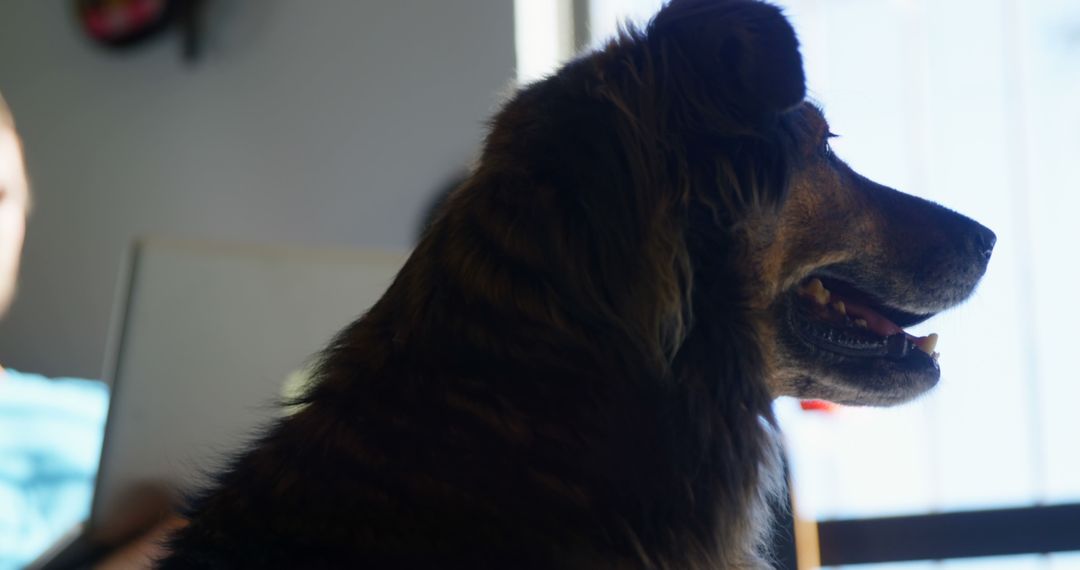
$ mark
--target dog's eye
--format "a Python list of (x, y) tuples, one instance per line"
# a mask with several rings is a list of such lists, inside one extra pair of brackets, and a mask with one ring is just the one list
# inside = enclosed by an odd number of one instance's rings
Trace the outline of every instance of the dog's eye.
[(829, 143), (830, 139), (836, 138), (840, 135), (835, 134), (830, 131), (826, 133), (822, 139), (820, 147), (820, 151), (823, 156), (827, 156), (831, 154), (832, 150)]

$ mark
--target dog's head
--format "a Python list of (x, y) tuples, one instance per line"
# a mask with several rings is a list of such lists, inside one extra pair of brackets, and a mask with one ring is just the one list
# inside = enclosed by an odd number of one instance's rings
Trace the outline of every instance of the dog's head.
[[(628, 29), (601, 50), (574, 61), (552, 76), (520, 91), (496, 118), (477, 172), (451, 202), (443, 235), (463, 240), (483, 228), (484, 243), (500, 243), (499, 259), (521, 258), (545, 279), (535, 315), (557, 322), (559, 327), (590, 342), (601, 334), (626, 363), (642, 355), (663, 374), (705, 378), (720, 361), (732, 367), (724, 377), (755, 377), (766, 370), (770, 393), (859, 404), (889, 404), (905, 401), (934, 386), (939, 376), (932, 338), (911, 337), (901, 330), (967, 298), (986, 269), (995, 234), (968, 218), (862, 178), (829, 150), (830, 127), (819, 109), (805, 101), (805, 78), (795, 32), (776, 6), (751, 0), (671, 0), (643, 30)], [(754, 392), (754, 401), (769, 398), (764, 389)], [(519, 294), (514, 306), (529, 306)]]
[[(939, 377), (934, 335), (919, 338), (902, 331), (969, 297), (985, 270), (995, 241), (994, 233), (972, 220), (933, 203), (888, 188), (860, 176), (829, 149), (830, 128), (820, 109), (805, 101), (804, 75), (795, 32), (777, 8), (765, 3), (743, 0), (672, 0), (641, 33), (631, 31), (607, 50), (617, 65), (599, 59), (603, 75), (623, 78), (612, 97), (636, 133), (651, 132), (663, 175), (674, 209), (682, 220), (682, 237), (695, 290), (690, 295), (697, 327), (702, 319), (728, 318), (737, 310), (753, 315), (759, 339), (769, 348), (764, 356), (772, 394), (824, 399), (851, 404), (885, 405), (907, 401), (934, 386)], [(738, 278), (738, 290), (725, 290), (717, 282)], [(714, 295), (733, 295), (732, 303), (718, 303)]]
[(903, 331), (968, 298), (984, 273), (996, 240), (994, 233), (971, 219), (933, 203), (893, 190), (860, 176), (828, 148), (829, 128), (819, 109), (805, 103), (793, 112), (793, 122), (800, 125), (800, 153), (791, 170), (786, 198), (777, 211), (758, 215), (766, 219), (747, 232), (748, 257), (756, 262), (757, 294), (754, 302), (768, 312), (776, 351), (772, 378), (774, 392), (808, 398), (820, 398), (848, 404), (887, 405), (906, 401), (932, 388), (939, 379), (935, 334), (918, 338)]

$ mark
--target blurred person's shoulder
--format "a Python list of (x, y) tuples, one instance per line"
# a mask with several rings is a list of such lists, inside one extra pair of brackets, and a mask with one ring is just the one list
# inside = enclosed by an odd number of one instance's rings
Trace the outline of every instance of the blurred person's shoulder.
[(103, 420), (108, 407), (109, 389), (105, 383), (97, 380), (67, 377), (52, 378), (38, 374), (23, 372), (10, 368), (0, 368), (0, 413), (15, 408), (24, 409), (37, 409), (44, 413), (56, 412), (75, 415), (70, 417), (82, 417), (88, 421)]

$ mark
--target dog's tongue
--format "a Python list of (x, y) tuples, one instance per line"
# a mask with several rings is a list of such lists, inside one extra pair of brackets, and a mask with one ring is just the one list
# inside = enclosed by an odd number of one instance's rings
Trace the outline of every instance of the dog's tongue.
[(847, 299), (843, 299), (847, 314), (854, 319), (861, 319), (865, 320), (868, 329), (878, 335), (885, 337), (904, 332), (903, 329), (870, 307)]
[(861, 319), (866, 322), (866, 328), (874, 333), (883, 337), (890, 337), (897, 334), (904, 333), (921, 351), (936, 357), (935, 350), (938, 338), (937, 333), (932, 333), (924, 337), (919, 337), (909, 334), (886, 317), (882, 315), (869, 306), (853, 301), (843, 299), (847, 315), (853, 319)]
[(800, 289), (800, 295), (811, 300), (824, 307), (829, 307), (859, 324), (865, 323), (865, 328), (879, 336), (886, 338), (899, 334), (903, 334), (917, 347), (924, 352), (936, 357), (935, 350), (938, 338), (937, 334), (933, 333), (924, 337), (917, 337), (907, 333), (899, 326), (875, 310), (870, 306), (842, 295), (835, 294), (826, 289), (820, 279), (814, 278), (803, 285)]

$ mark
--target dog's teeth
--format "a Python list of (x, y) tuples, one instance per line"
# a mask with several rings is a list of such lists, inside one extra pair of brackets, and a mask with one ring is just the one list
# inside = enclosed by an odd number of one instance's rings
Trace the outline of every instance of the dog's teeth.
[(853, 322), (856, 327), (863, 328), (868, 328), (868, 324), (866, 320), (864, 319), (855, 319)]
[(826, 305), (828, 302), (830, 297), (830, 293), (824, 286), (822, 282), (819, 278), (813, 278), (800, 290), (815, 301), (818, 305)]
[(914, 342), (919, 349), (928, 354), (933, 355), (938, 341), (938, 333), (933, 333), (927, 336), (915, 339)]
[(837, 312), (842, 315), (846, 315), (846, 307), (843, 301), (837, 301), (832, 304), (832, 308)]

